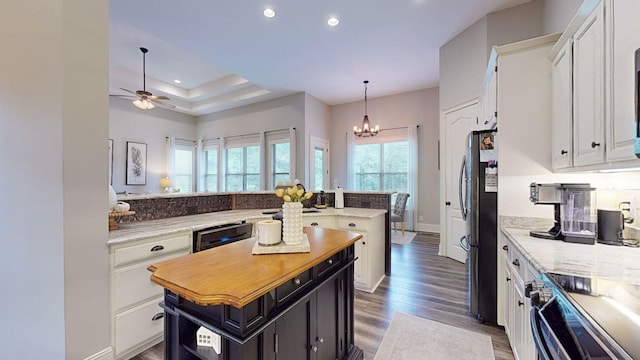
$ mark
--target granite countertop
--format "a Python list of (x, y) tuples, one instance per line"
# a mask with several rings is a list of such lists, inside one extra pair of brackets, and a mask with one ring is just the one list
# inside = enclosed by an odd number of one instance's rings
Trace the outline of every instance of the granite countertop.
[[(147, 193), (143, 194), (127, 193), (125, 194), (121, 193), (117, 194), (118, 201), (137, 200), (147, 199), (168, 198), (194, 197), (199, 196), (208, 196), (231, 195), (235, 194), (240, 195), (265, 194), (274, 194), (274, 190), (262, 190), (264, 191), (240, 192), (203, 192), (181, 193)], [(344, 193), (349, 194), (378, 195), (391, 195), (397, 193), (392, 191), (366, 191), (344, 190), (343, 188)], [(328, 194), (334, 194), (336, 189), (323, 191)], [(315, 191), (309, 190), (315, 193), (319, 193), (319, 191)]]
[(529, 236), (529, 230), (520, 228), (502, 227), (502, 231), (513, 243), (528, 261), (540, 272), (552, 272), (589, 277), (594, 276), (599, 278), (630, 283), (640, 285), (640, 248), (635, 248), (623, 246), (615, 246), (596, 243), (595, 245), (578, 244), (555, 240), (540, 239)]
[[(109, 232), (109, 236), (108, 245), (117, 244), (157, 236), (186, 231), (194, 231), (214, 226), (247, 220), (257, 221), (271, 219), (273, 214), (263, 214), (264, 211), (277, 211), (281, 209), (248, 209), (246, 210), (231, 210), (195, 215), (177, 217), (146, 221), (123, 223), (119, 224), (119, 230), (114, 230)], [(386, 210), (378, 209), (356, 208), (346, 208), (342, 209), (329, 208), (325, 209), (304, 209), (307, 210), (317, 210), (317, 212), (304, 213), (303, 216), (342, 216), (366, 218), (372, 218), (386, 213)]]

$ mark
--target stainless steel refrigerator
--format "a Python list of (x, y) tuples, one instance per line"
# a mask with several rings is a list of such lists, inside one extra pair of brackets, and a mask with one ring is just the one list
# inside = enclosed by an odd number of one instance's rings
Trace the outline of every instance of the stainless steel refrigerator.
[(497, 323), (497, 194), (498, 187), (497, 178), (498, 171), (497, 154), (498, 150), (497, 137), (497, 130), (472, 131), (468, 136), (466, 154), (463, 159), (460, 171), (460, 207), (462, 211), (463, 218), (466, 222), (466, 235), (460, 239), (460, 246), (467, 251), (468, 289), (469, 311), (481, 321), (493, 324)]

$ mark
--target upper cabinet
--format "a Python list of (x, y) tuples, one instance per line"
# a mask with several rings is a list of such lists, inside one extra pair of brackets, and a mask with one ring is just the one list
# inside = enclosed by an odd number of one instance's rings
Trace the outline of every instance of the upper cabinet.
[(640, 45), (640, 22), (636, 21), (640, 13), (640, 2), (633, 0), (586, 0), (550, 54), (552, 62), (552, 166), (554, 170), (590, 170), (624, 168), (640, 166), (633, 150), (635, 117), (634, 102), (634, 52)]

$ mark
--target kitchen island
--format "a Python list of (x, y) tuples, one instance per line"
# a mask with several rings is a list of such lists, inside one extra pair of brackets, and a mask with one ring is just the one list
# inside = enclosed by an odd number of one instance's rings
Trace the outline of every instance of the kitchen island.
[[(304, 228), (311, 246), (310, 253), (258, 255), (250, 253), (256, 238), (245, 240), (151, 265), (147, 268), (152, 272), (151, 280), (165, 288), (164, 302), (162, 306), (165, 310), (165, 359), (362, 359), (363, 351), (354, 345), (353, 323), (354, 290), (353, 283), (354, 243), (362, 237), (359, 233), (319, 228)], [(201, 326), (213, 332), (213, 343), (219, 343), (219, 355), (212, 347), (196, 345), (196, 338)]]

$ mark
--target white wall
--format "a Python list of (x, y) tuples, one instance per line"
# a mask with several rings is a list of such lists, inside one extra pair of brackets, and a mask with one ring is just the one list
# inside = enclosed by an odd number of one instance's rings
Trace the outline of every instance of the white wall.
[(578, 9), (582, 4), (584, 0), (546, 0), (543, 7), (543, 29), (545, 34), (559, 33), (563, 32)]
[(535, 0), (528, 3), (496, 12), (487, 15), (487, 53), (490, 54), (493, 46), (502, 45), (539, 36), (543, 34), (543, 16), (544, 0)]
[(3, 359), (82, 359), (102, 351), (109, 352), (110, 343), (107, 232), (107, 161), (104, 152), (107, 139), (108, 3), (73, 0), (53, 0), (45, 2), (10, 2), (3, 5), (0, 20), (3, 36), (3, 54), (0, 58), (0, 72), (3, 80), (0, 84), (0, 149), (4, 155), (0, 157), (2, 200), (5, 210), (1, 219), (3, 249), (0, 259), (4, 270), (0, 276), (3, 288), (0, 305), (5, 311), (0, 322), (0, 344)]
[[(133, 106), (130, 100), (110, 96), (109, 119), (109, 138), (114, 140), (113, 157), (113, 187), (116, 192), (126, 191), (133, 193), (158, 193), (162, 191), (159, 185), (160, 178), (166, 176), (166, 136), (172, 136), (182, 139), (196, 141), (196, 121), (195, 117), (157, 107), (148, 111), (142, 111)], [(147, 172), (146, 185), (126, 185), (126, 153), (127, 141), (139, 142), (147, 144)]]
[[(421, 125), (418, 131), (419, 139), (419, 179), (418, 183), (419, 191), (419, 197), (416, 203), (419, 217), (423, 217), (418, 226), (432, 229), (439, 226), (439, 172), (437, 155), (438, 151), (439, 117), (438, 104), (439, 98), (438, 88), (431, 88), (395, 95), (368, 99), (368, 114), (372, 125), (379, 125), (381, 129)], [(340, 186), (345, 187), (347, 183), (346, 140), (346, 132), (353, 132), (353, 125), (361, 125), (364, 114), (364, 100), (331, 107), (331, 122), (332, 126), (331, 145), (332, 154), (331, 159), (331, 167), (332, 179), (337, 179)]]
[[(305, 179), (310, 179), (310, 155), (311, 157), (309, 146), (310, 136), (312, 136), (330, 141), (331, 129), (330, 106), (327, 105), (309, 94), (305, 94), (305, 132), (304, 139), (305, 143), (304, 147), (305, 151), (304, 153), (305, 165), (304, 171), (305, 175)], [(330, 158), (333, 150), (330, 147)]]
[(197, 139), (208, 139), (255, 133), (262, 131), (280, 130), (295, 126), (297, 137), (297, 172), (296, 176), (304, 185), (305, 181), (304, 165), (305, 161), (304, 156), (306, 144), (304, 140), (305, 128), (305, 93), (298, 93), (292, 95), (221, 112), (200, 116), (197, 120)]

